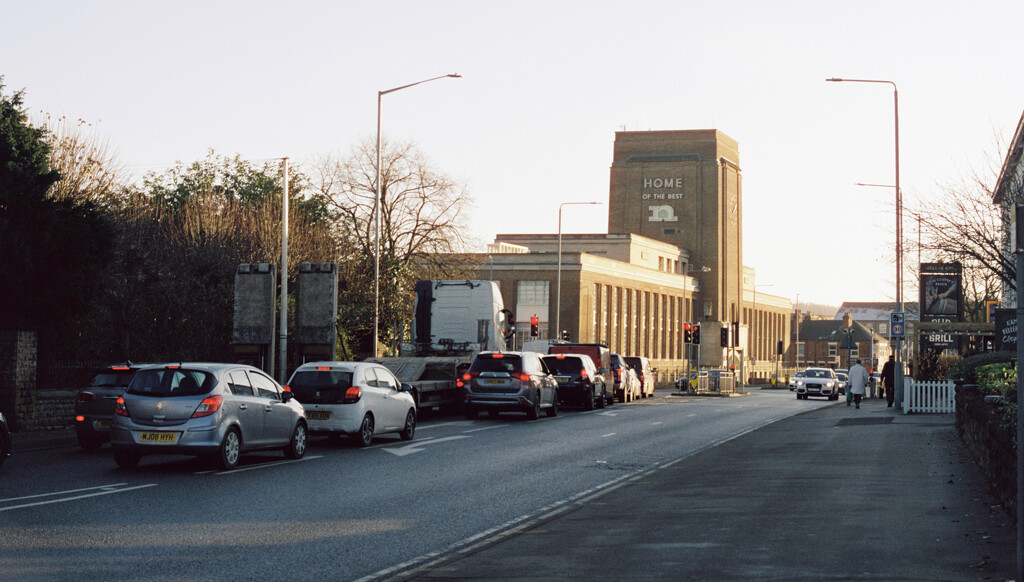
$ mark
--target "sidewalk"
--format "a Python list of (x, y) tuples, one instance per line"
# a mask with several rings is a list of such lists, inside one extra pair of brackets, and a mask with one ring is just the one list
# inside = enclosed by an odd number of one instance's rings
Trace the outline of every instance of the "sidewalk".
[(887, 407), (884, 400), (870, 399), (859, 410), (842, 402), (791, 417), (710, 449), (560, 514), (430, 564), (396, 580), (755, 580), (1002, 581), (1012, 579), (1015, 566), (1016, 528), (1009, 514), (997, 506), (955, 433), (952, 415), (902, 415)]

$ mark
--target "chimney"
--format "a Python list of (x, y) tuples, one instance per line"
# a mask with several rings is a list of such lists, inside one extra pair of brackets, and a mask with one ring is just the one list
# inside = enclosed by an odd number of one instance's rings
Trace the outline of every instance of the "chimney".
[(843, 328), (846, 329), (852, 327), (852, 318), (850, 312), (845, 312), (843, 316)]

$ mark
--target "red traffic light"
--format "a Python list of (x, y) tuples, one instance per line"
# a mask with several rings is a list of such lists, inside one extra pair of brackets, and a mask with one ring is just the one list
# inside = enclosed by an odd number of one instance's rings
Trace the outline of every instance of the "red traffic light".
[(690, 331), (693, 329), (693, 325), (689, 322), (685, 322), (684, 325), (684, 330), (686, 331)]

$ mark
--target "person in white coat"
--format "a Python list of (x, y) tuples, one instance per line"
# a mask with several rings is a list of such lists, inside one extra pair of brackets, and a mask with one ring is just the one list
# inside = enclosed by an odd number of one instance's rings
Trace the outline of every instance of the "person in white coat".
[[(866, 391), (866, 388), (870, 381), (870, 376), (866, 369), (861, 365), (861, 359), (858, 358), (853, 366), (849, 369), (849, 381), (846, 389), (853, 395), (853, 401), (859, 410), (861, 400)], [(847, 405), (851, 403), (848, 400)]]

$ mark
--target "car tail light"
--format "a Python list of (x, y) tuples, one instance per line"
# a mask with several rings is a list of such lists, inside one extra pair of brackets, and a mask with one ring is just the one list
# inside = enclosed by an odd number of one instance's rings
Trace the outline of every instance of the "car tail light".
[(615, 381), (617, 382), (621, 382), (622, 380), (622, 375), (621, 377), (622, 372), (621, 368), (616, 368), (615, 371)]
[(88, 392), (79, 392), (77, 396), (77, 401), (80, 403), (85, 403), (92, 402), (96, 400), (95, 394)]
[(456, 382), (456, 386), (461, 388), (462, 387), (465, 385), (462, 379), (458, 379)]
[(527, 382), (531, 379), (530, 375), (525, 373), (520, 373), (522, 374), (515, 375), (512, 377), (519, 379), (520, 381)]
[(126, 408), (125, 402), (123, 396), (117, 399), (115, 403), (115, 408), (114, 412), (117, 415), (128, 417), (129, 414)]
[(285, 392), (292, 392), (292, 391), (289, 385), (286, 385), (282, 387), (282, 390)]
[(113, 366), (112, 365), (111, 370), (123, 371), (127, 371), (131, 368), (127, 366)]
[(315, 368), (317, 369), (315, 370), (322, 371), (329, 371), (332, 369), (328, 366), (319, 366)]
[(586, 369), (582, 369), (580, 373), (582, 379), (587, 380), (588, 378), (588, 374)]
[(192, 418), (197, 418), (211, 415), (217, 412), (221, 405), (223, 400), (221, 396), (215, 395), (206, 398), (201, 402), (192, 415)]
[(347, 389), (344, 396), (343, 401), (344, 404), (354, 403), (359, 401), (361, 397), (361, 388), (353, 386)]
[(559, 360), (564, 360), (566, 356), (563, 354), (559, 354), (554, 357)]
[(501, 353), (493, 353), (492, 355), (491, 353), (491, 358), (496, 359), (501, 359), (505, 356)]
[(75, 417), (75, 421), (78, 422), (83, 422), (85, 421), (85, 417), (81, 415), (79, 415)]

